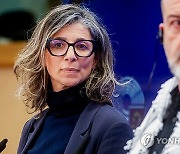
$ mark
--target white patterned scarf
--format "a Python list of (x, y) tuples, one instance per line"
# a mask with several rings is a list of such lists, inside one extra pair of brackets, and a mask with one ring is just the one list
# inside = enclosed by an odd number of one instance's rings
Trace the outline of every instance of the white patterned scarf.
[[(168, 107), (172, 102), (171, 101), (171, 96), (170, 92), (177, 86), (177, 80), (173, 77), (160, 86), (162, 88), (158, 91), (158, 95), (152, 103), (152, 105), (144, 119), (139, 127), (138, 126), (134, 132), (134, 137), (133, 139), (128, 141), (126, 147), (125, 145), (124, 149), (129, 151), (128, 154), (147, 154), (149, 153), (148, 148), (149, 147), (153, 144), (154, 138), (154, 137), (158, 135), (159, 131), (161, 131), (163, 127), (163, 121), (162, 123), (165, 114)], [(180, 154), (180, 142), (176, 144), (171, 144), (169, 143), (165, 145), (162, 154)], [(177, 120), (175, 126), (171, 135), (170, 138), (175, 138), (180, 140), (180, 112), (178, 112), (177, 115)], [(144, 144), (143, 139), (143, 137), (149, 137), (152, 139), (148, 140), (148, 145)]]

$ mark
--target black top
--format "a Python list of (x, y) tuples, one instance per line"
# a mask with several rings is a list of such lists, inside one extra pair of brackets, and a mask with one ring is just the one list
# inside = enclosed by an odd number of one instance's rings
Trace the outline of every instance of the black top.
[(154, 143), (150, 148), (149, 154), (160, 154), (162, 151), (165, 145), (165, 144), (161, 143), (163, 142), (158, 142), (158, 139), (163, 138), (169, 139), (169, 138), (173, 131), (173, 129), (177, 120), (177, 112), (180, 111), (180, 94), (177, 86), (176, 88), (172, 90), (170, 94), (171, 94), (171, 98), (172, 102), (168, 108), (167, 109), (165, 116), (163, 120), (163, 128), (158, 134), (155, 138), (154, 141)]
[(58, 92), (54, 92), (51, 90), (50, 89), (47, 93), (47, 103), (50, 109), (50, 112), (54, 115), (61, 117), (67, 116), (70, 115), (77, 113), (81, 113), (83, 109), (87, 106), (88, 101), (89, 101), (85, 93), (85, 90), (84, 83), (78, 85), (62, 91)]
[(33, 142), (33, 145), (31, 145), (28, 151), (28, 154), (35, 154), (39, 153), (48, 154), (52, 153), (53, 154), (63, 154), (70, 138), (75, 126), (78, 119), (80, 115), (84, 109), (87, 105), (89, 100), (87, 98), (84, 92), (83, 93), (84, 88), (84, 84), (81, 84), (74, 87), (58, 92), (54, 92), (51, 90), (48, 91), (47, 96), (47, 103), (50, 109), (46, 118), (42, 126), (36, 136)]

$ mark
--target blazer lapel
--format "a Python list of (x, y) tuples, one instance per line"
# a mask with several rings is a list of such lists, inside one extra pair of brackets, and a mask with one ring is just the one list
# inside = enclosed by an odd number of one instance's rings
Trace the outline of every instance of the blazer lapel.
[(93, 118), (99, 109), (100, 109), (101, 105), (97, 103), (91, 101), (82, 113), (79, 118), (72, 134), (65, 151), (64, 154), (75, 154), (77, 149), (80, 148), (84, 148), (81, 146), (87, 146), (84, 144), (88, 144), (88, 140), (90, 139), (89, 132), (91, 128), (90, 128), (92, 124), (93, 120)]
[[(46, 109), (44, 112), (43, 114), (42, 112), (42, 117), (38, 119), (37, 120), (35, 116), (34, 118), (34, 122), (32, 122), (30, 126), (28, 127), (30, 127), (29, 131), (29, 132), (26, 133), (28, 134), (26, 139), (26, 143), (21, 153), (21, 154), (25, 154), (26, 153), (29, 146), (32, 142), (32, 141), (36, 134), (43, 122), (45, 117), (46, 117), (46, 115), (49, 110), (50, 109)], [(33, 130), (32, 133), (30, 130)]]

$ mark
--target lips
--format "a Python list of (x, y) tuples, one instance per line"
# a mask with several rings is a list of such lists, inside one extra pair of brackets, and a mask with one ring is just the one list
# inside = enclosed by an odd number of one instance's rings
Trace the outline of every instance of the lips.
[(61, 71), (68, 72), (79, 72), (79, 69), (73, 68), (64, 68), (60, 70), (63, 70)]

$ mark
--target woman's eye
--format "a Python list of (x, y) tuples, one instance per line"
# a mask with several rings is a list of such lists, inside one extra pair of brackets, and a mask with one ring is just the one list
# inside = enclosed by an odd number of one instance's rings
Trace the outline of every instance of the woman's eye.
[(63, 42), (55, 41), (53, 42), (52, 40), (51, 44), (51, 48), (63, 48), (64, 47), (64, 43)]
[(85, 44), (84, 44), (79, 44), (75, 47), (82, 50), (84, 50), (88, 48)]
[(64, 45), (61, 43), (56, 43), (54, 46), (58, 48), (62, 47)]

